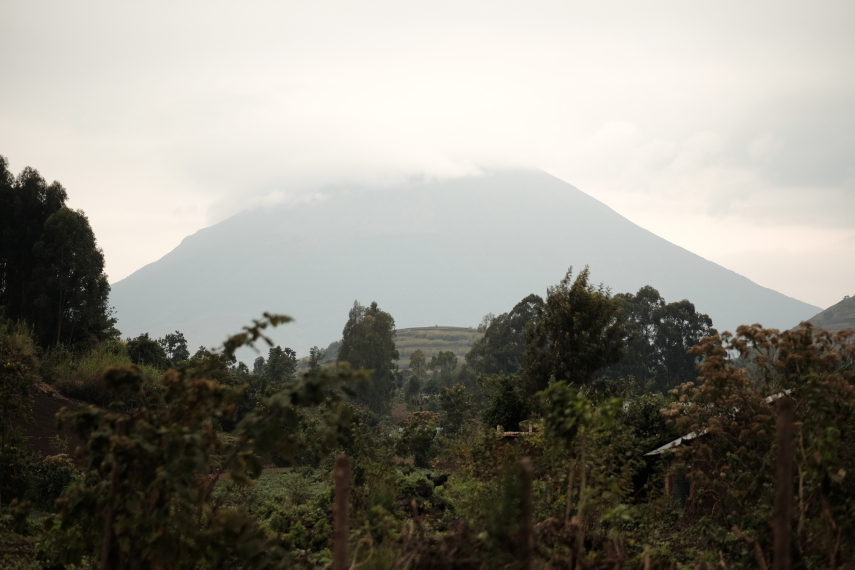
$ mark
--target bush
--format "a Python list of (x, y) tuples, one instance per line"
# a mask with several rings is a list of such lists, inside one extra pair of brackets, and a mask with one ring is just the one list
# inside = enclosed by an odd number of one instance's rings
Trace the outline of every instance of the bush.
[(63, 492), (73, 480), (76, 470), (75, 466), (71, 458), (65, 453), (52, 456), (45, 457), (39, 461), (33, 463), (31, 472), (30, 487), (28, 494), (36, 507), (45, 511), (54, 511), (54, 501), (60, 497)]
[(401, 436), (395, 443), (394, 448), (396, 455), (405, 458), (412, 456), (416, 467), (429, 468), (430, 460), (436, 455), (433, 442), (436, 438), (439, 419), (439, 413), (427, 412), (413, 412), (405, 422)]
[[(101, 343), (90, 351), (81, 355), (76, 355), (60, 347), (50, 352), (42, 369), (45, 380), (51, 383), (64, 396), (103, 407), (106, 407), (116, 400), (116, 394), (109, 389), (104, 379), (104, 371), (112, 367), (120, 367), (132, 364), (125, 343), (119, 340), (112, 340)], [(144, 382), (144, 390), (136, 395), (139, 399), (126, 402), (126, 408), (141, 404), (148, 396), (147, 392), (156, 388), (155, 380), (160, 372), (153, 366), (144, 364), (138, 366)]]
[(150, 365), (162, 370), (168, 368), (169, 362), (166, 353), (162, 345), (156, 340), (150, 338), (148, 333), (144, 333), (134, 339), (128, 339), (127, 344), (127, 353), (133, 363), (137, 365)]
[(8, 443), (0, 446), (0, 506), (7, 505), (14, 499), (23, 499), (29, 488), (32, 466), (29, 456), (17, 445)]

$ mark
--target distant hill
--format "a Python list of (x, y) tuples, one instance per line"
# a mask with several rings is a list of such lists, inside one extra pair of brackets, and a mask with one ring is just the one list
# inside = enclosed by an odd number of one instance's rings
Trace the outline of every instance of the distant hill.
[(396, 347), (399, 353), (399, 368), (408, 368), (410, 355), (417, 350), (421, 349), (428, 361), (440, 351), (451, 351), (456, 355), (462, 364), (465, 355), (474, 342), (483, 335), (474, 328), (436, 326), (401, 329), (397, 330), (395, 339)]
[[(442, 351), (451, 351), (457, 356), (461, 364), (465, 355), (477, 339), (484, 334), (471, 327), (430, 326), (432, 327), (416, 327), (396, 330), (395, 342), (399, 355), (398, 367), (403, 370), (408, 368), (411, 354), (420, 348), (428, 361)], [(337, 342), (326, 349), (326, 356), (322, 364), (331, 364), (335, 362), (338, 348)], [(304, 356), (299, 360), (298, 369), (308, 369), (309, 357)]]
[(393, 188), (338, 188), (325, 191), (317, 199), (275, 208), (246, 211), (185, 238), (172, 252), (112, 285), (111, 303), (117, 308), (118, 327), (126, 337), (148, 332), (156, 337), (180, 329), (192, 345), (215, 346), (265, 310), (294, 316), (296, 321), (272, 333), (276, 341), (305, 355), (309, 348), (339, 338), (354, 299), (366, 304), (375, 301), (394, 316), (397, 326), (404, 329), (433, 322), (464, 327), (476, 325), (487, 312), (504, 313), (530, 293), (545, 294), (546, 288), (559, 282), (570, 265), (577, 271), (590, 264), (592, 280), (609, 285), (614, 292), (633, 292), (648, 284), (657, 288), (668, 302), (686, 299), (711, 316), (719, 330), (732, 330), (741, 323), (757, 323), (783, 329), (818, 312), (819, 308), (782, 295), (654, 235), (569, 184), (541, 171), (504, 171), (452, 180), (416, 182)]
[(851, 329), (855, 330), (855, 297), (846, 296), (843, 300), (808, 319), (813, 324), (823, 329), (834, 332), (846, 329)]

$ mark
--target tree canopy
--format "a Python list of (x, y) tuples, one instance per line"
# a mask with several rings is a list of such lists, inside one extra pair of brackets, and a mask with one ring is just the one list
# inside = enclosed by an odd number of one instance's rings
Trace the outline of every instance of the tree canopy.
[(525, 354), (525, 328), (533, 321), (537, 314), (537, 310), (543, 306), (543, 298), (532, 293), (516, 304), (512, 310), (497, 317), (485, 317), (486, 324), (483, 337), (476, 341), (466, 356), (466, 361), (478, 374), (514, 374), (522, 367)]
[(87, 218), (82, 211), (65, 207), (67, 192), (57, 181), (48, 185), (35, 169), (25, 168), (17, 178), (12, 176), (5, 158), (0, 157), (0, 286), (0, 305), (9, 319), (27, 321), (33, 328), (37, 342), (43, 347), (61, 344), (72, 346), (90, 346), (98, 341), (117, 336), (108, 302), (110, 288), (104, 270), (104, 258)]
[(547, 297), (543, 306), (537, 308), (535, 321), (527, 332), (523, 377), (530, 393), (545, 389), (551, 380), (577, 385), (589, 384), (598, 370), (619, 361), (625, 354), (627, 330), (620, 317), (620, 304), (603, 285), (597, 286), (589, 284), (589, 271), (587, 267), (573, 280), (571, 267), (558, 285), (548, 288)]
[(337, 356), (337, 362), (348, 362), (353, 368), (371, 370), (373, 385), (360, 391), (356, 400), (376, 411), (384, 411), (394, 387), (398, 356), (394, 340), (396, 328), (394, 318), (388, 313), (381, 310), (375, 301), (368, 307), (364, 307), (356, 300), (350, 311), (348, 320), (343, 330), (343, 336)]
[(650, 286), (644, 286), (635, 294), (619, 294), (614, 297), (621, 305), (622, 317), (630, 333), (626, 356), (619, 362), (605, 369), (602, 373), (615, 377), (634, 377), (640, 386), (650, 385), (660, 390), (668, 390), (684, 382), (693, 381), (697, 375), (697, 357), (687, 353), (692, 347), (700, 344), (702, 338), (717, 334), (709, 316), (697, 312), (693, 304), (687, 300), (667, 304), (657, 290)]

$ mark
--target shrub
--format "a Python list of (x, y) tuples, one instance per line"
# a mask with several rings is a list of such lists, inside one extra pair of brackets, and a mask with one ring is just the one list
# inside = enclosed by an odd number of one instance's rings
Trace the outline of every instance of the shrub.
[(53, 511), (55, 500), (60, 497), (63, 492), (73, 480), (76, 470), (72, 459), (65, 453), (52, 456), (45, 457), (32, 465), (31, 483), (28, 494), (36, 507), (45, 511)]
[(394, 450), (399, 457), (413, 457), (415, 466), (424, 468), (429, 467), (430, 460), (435, 456), (434, 442), (436, 438), (439, 421), (439, 413), (427, 412), (415, 412), (408, 417), (404, 424), (401, 436), (395, 443)]
[[(102, 342), (90, 351), (80, 355), (76, 355), (61, 348), (49, 353), (48, 361), (42, 369), (46, 379), (64, 396), (102, 407), (105, 407), (116, 401), (116, 394), (108, 386), (104, 378), (104, 372), (111, 367), (121, 367), (133, 364), (127, 353), (125, 342), (118, 340)], [(144, 364), (137, 366), (143, 383), (139, 392), (126, 394), (125, 409), (139, 405), (151, 397), (150, 392), (157, 388), (155, 380), (160, 373), (154, 366)]]
[(494, 429), (498, 426), (502, 426), (506, 431), (515, 431), (519, 429), (519, 423), (529, 417), (531, 410), (519, 385), (519, 376), (498, 374), (487, 378), (482, 377), (478, 380), (489, 391), (489, 402), (482, 414), (482, 421), (488, 429)]

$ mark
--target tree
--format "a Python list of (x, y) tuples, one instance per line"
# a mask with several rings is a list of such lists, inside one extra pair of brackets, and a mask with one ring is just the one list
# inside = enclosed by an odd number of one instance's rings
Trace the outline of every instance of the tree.
[(169, 365), (169, 361), (166, 353), (161, 343), (157, 340), (151, 339), (148, 333), (144, 333), (135, 338), (127, 340), (127, 347), (128, 355), (132, 362), (137, 365), (147, 364), (162, 370), (166, 369)]
[(568, 481), (568, 489), (566, 497), (565, 522), (569, 522), (570, 518), (573, 483), (573, 473), (575, 469), (575, 456), (578, 450), (581, 475), (578, 517), (583, 521), (586, 493), (587, 467), (585, 457), (586, 447), (586, 431), (595, 425), (611, 427), (615, 416), (621, 408), (623, 401), (619, 398), (609, 399), (601, 402), (596, 407), (581, 388), (577, 388), (563, 382), (553, 382), (544, 390), (537, 394), (541, 401), (541, 406), (544, 411), (544, 425), (548, 434), (562, 442), (570, 454), (570, 463)]
[(470, 416), (472, 409), (472, 398), (467, 394), (464, 385), (457, 384), (449, 388), (443, 388), (440, 390), (439, 397), (442, 421), (442, 426), (444, 433), (455, 434), (459, 433)]
[(322, 362), (326, 357), (326, 350), (322, 349), (317, 346), (313, 346), (315, 347), (310, 348), (310, 352), (308, 364), (308, 369), (311, 371), (315, 371), (320, 368)]
[(91, 344), (107, 337), (115, 319), (110, 319), (107, 303), (110, 288), (104, 271), (104, 259), (101, 250), (97, 246), (94, 234), (84, 213), (66, 208), (61, 208), (46, 220), (41, 238), (32, 248), (38, 264), (33, 271), (34, 311), (31, 317), (44, 345), (64, 343), (70, 345)]
[(367, 308), (355, 301), (343, 331), (343, 336), (337, 357), (337, 363), (348, 362), (353, 368), (370, 370), (372, 374), (372, 387), (361, 389), (357, 396), (357, 401), (377, 412), (385, 411), (390, 397), (394, 390), (395, 384), (396, 362), (398, 358), (398, 352), (395, 347), (395, 322), (392, 316), (379, 308), (375, 301)]
[(431, 360), (426, 367), (433, 371), (436, 379), (438, 387), (446, 387), (450, 384), (452, 375), (457, 368), (458, 360), (457, 356), (451, 351), (439, 351)]
[(693, 485), (685, 507), (686, 513), (702, 513), (710, 528), (730, 529), (737, 525), (743, 529), (756, 529), (756, 549), (772, 542), (766, 529), (775, 503), (776, 473), (774, 467), (780, 449), (775, 442), (777, 407), (782, 397), (792, 398), (793, 410), (793, 515), (794, 564), (805, 566), (809, 560), (829, 560), (825, 567), (838, 567), (855, 556), (855, 544), (841, 542), (841, 537), (855, 537), (855, 490), (851, 478), (855, 468), (855, 330), (832, 333), (814, 328), (810, 323), (803, 323), (798, 328), (781, 332), (756, 325), (738, 327), (735, 335), (727, 333), (713, 335), (691, 350), (694, 356), (702, 358), (697, 380), (678, 387), (679, 398), (671, 403), (666, 418), (682, 434), (698, 434), (696, 441), (676, 447), (670, 468), (684, 472)]
[(489, 400), (487, 406), (482, 413), (482, 419), (485, 425), (489, 428), (500, 426), (509, 431), (516, 431), (519, 427), (519, 423), (529, 417), (531, 410), (526, 397), (520, 388), (519, 376), (498, 374), (490, 377), (480, 377), (479, 382), (484, 390), (489, 393)]
[(265, 373), (272, 384), (274, 391), (279, 391), (287, 383), (295, 379), (297, 364), (297, 359), (295, 351), (287, 347), (283, 349), (279, 345), (269, 349), (267, 362), (265, 368)]
[(655, 343), (660, 359), (659, 369), (657, 373), (657, 387), (663, 390), (670, 389), (682, 383), (692, 381), (697, 377), (699, 358), (690, 352), (693, 347), (701, 344), (703, 338), (716, 335), (717, 331), (713, 327), (712, 321), (708, 315), (697, 313), (693, 304), (687, 300), (667, 304), (656, 312), (659, 322)]
[(415, 467), (426, 468), (430, 466), (430, 461), (435, 454), (435, 443), (439, 421), (439, 413), (427, 411), (419, 411), (412, 414), (405, 420), (400, 438), (394, 443), (394, 452), (401, 457), (413, 456)]
[(422, 389), (427, 369), (427, 362), (424, 353), (421, 349), (417, 349), (410, 355), (409, 371), (410, 375), (406, 387), (406, 397), (411, 398), (418, 395)]
[(621, 305), (622, 318), (630, 334), (627, 344), (626, 356), (617, 363), (603, 370), (601, 374), (613, 377), (634, 377), (638, 387), (643, 389), (651, 385), (660, 390), (668, 390), (683, 382), (693, 381), (697, 373), (697, 358), (687, 353), (692, 347), (699, 344), (702, 338), (716, 334), (709, 317), (696, 311), (694, 305), (687, 300), (667, 304), (656, 289), (650, 286), (644, 286), (635, 294), (617, 294), (615, 298)]
[(49, 186), (36, 170), (26, 167), (17, 178), (9, 171), (7, 158), (0, 156), (0, 253), (0, 301), (6, 312), (6, 316), (14, 321), (29, 318), (32, 310), (32, 274), (37, 264), (33, 252), (33, 246), (41, 237), (46, 220), (65, 205), (67, 193), (57, 181)]
[(523, 376), (529, 392), (533, 393), (546, 388), (551, 379), (579, 386), (588, 384), (598, 370), (619, 361), (625, 353), (627, 330), (620, 317), (620, 303), (611, 296), (609, 290), (602, 285), (596, 287), (588, 283), (589, 271), (587, 267), (572, 281), (572, 267), (558, 285), (548, 289), (546, 301), (542, 307), (537, 308), (535, 320), (527, 332)]
[(427, 369), (427, 362), (424, 353), (421, 349), (417, 349), (410, 355), (409, 371), (413, 377), (420, 378), (424, 377)]
[(466, 361), (478, 374), (516, 374), (524, 362), (526, 336), (526, 327), (536, 318), (537, 310), (543, 306), (543, 300), (539, 295), (531, 294), (516, 304), (512, 310), (497, 317), (488, 314), (478, 329), (484, 331), (484, 336), (477, 340), (465, 357)]
[(104, 260), (85, 213), (65, 208), (66, 192), (57, 181), (48, 186), (38, 172), (26, 167), (17, 179), (12, 177), (5, 158), (0, 157), (0, 219), (2, 230), (0, 237), (0, 302), (7, 317), (16, 320), (23, 319), (32, 325), (37, 342), (44, 347), (53, 345), (86, 346), (98, 341), (117, 337), (118, 333), (113, 327), (116, 321), (107, 303), (110, 289), (104, 270)]
[(188, 348), (188, 344), (183, 334), (179, 330), (172, 333), (166, 334), (163, 338), (158, 339), (158, 343), (162, 346), (170, 363), (173, 368), (179, 363), (190, 359), (190, 354)]
[[(325, 407), (319, 414), (315, 438), (327, 451), (344, 443), (342, 428), (347, 426), (349, 408), (340, 398), (354, 374), (345, 365), (333, 371), (323, 369), (265, 400), (265, 408), (242, 419), (235, 431), (237, 437), (225, 441), (216, 431), (216, 421), (232, 417), (237, 391), (204, 376), (199, 368), (190, 366), (165, 372), (154, 401), (123, 414), (90, 405), (62, 414), (86, 444), (80, 454), (87, 476), (73, 483), (57, 502), (58, 513), (45, 521), (42, 543), (53, 567), (77, 566), (136, 569), (231, 568), (294, 568), (293, 554), (285, 551), (279, 539), (259, 525), (245, 509), (230, 508), (213, 494), (216, 481), (205, 476), (215, 463), (228, 473), (229, 485), (248, 487), (261, 471), (261, 457), (268, 457), (274, 452), (290, 457), (300, 441), (296, 432), (301, 420), (300, 409)], [(120, 397), (139, 390), (144, 381), (136, 368), (109, 368), (104, 379)], [(232, 336), (219, 354), (224, 362), (232, 360), (233, 348), (251, 343), (263, 327), (285, 321), (277, 315), (269, 315), (245, 334)]]
[(659, 364), (655, 342), (659, 326), (657, 313), (666, 303), (656, 289), (650, 286), (644, 286), (634, 295), (630, 293), (616, 295), (615, 300), (621, 304), (622, 318), (628, 330), (628, 336), (626, 354), (619, 362), (607, 368), (603, 373), (615, 377), (634, 377), (641, 388), (655, 378)]

